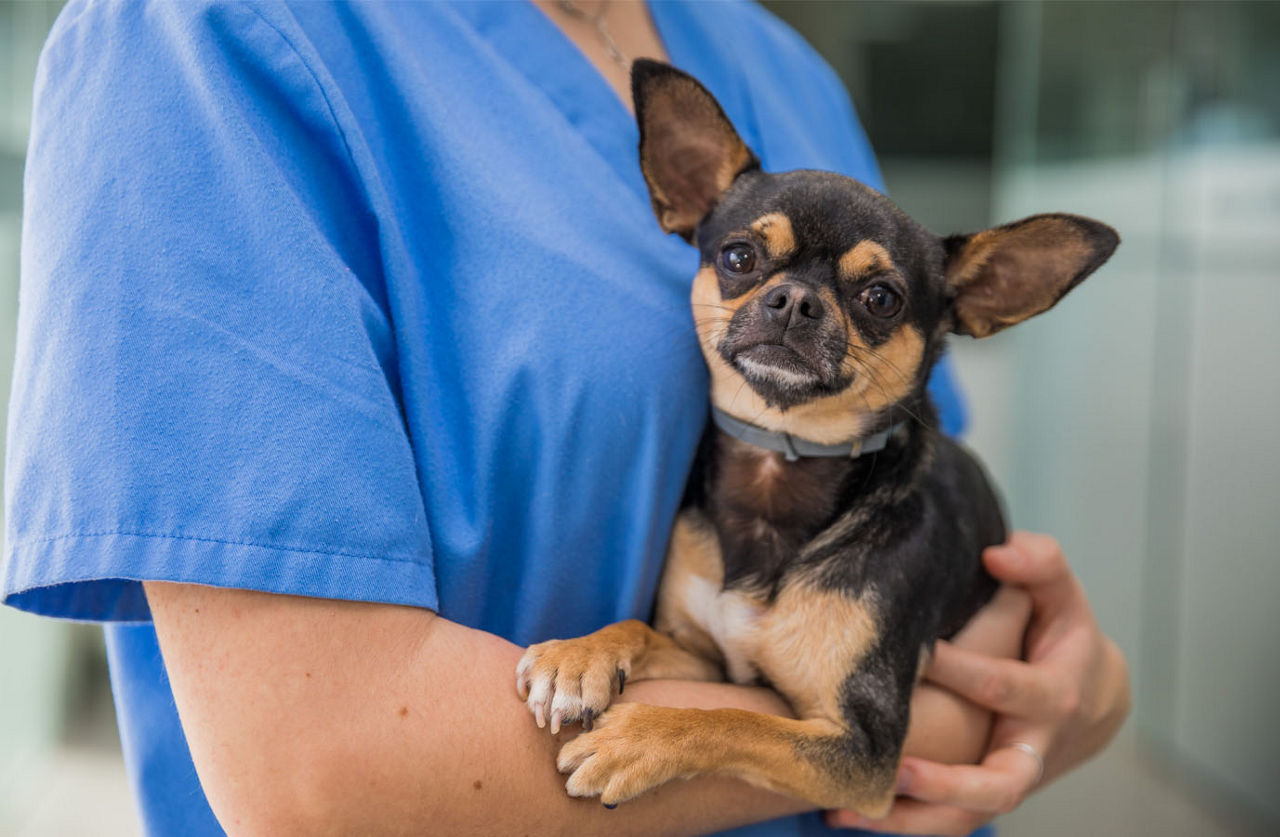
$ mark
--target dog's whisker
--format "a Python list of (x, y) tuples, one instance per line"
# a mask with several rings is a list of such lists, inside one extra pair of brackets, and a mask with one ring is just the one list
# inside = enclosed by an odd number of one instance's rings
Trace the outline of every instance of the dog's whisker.
[[(894, 410), (900, 410), (917, 423), (921, 428), (931, 429), (929, 423), (900, 400), (894, 398), (891, 392), (873, 365), (864, 363), (851, 358), (851, 362), (856, 371), (864, 375), (883, 397), (886, 403), (879, 410), (887, 410), (891, 416)], [(864, 394), (860, 396), (868, 412), (874, 412)], [(861, 347), (851, 347), (855, 352)]]
[(908, 383), (913, 377), (904, 372), (886, 356), (870, 347), (861, 346), (863, 347), (854, 347), (855, 351), (864, 351), (870, 354), (874, 358), (886, 366), (898, 376), (901, 383)]

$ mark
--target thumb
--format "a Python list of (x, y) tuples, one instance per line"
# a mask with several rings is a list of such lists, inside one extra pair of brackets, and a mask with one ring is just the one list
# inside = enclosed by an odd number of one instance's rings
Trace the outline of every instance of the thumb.
[(999, 581), (1025, 588), (1032, 597), (1037, 615), (1042, 617), (1082, 600), (1082, 593), (1058, 542), (1050, 536), (1023, 532), (1014, 532), (1006, 544), (989, 548), (984, 552), (983, 559), (988, 571)]

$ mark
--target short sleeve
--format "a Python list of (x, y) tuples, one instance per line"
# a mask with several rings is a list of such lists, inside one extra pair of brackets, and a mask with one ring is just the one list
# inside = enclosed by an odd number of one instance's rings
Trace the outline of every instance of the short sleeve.
[(18, 608), (71, 619), (136, 621), (150, 618), (140, 580), (164, 580), (302, 595), (437, 607), (431, 544), (414, 458), (398, 397), (395, 344), (378, 255), (378, 224), (367, 207), (366, 190), (317, 71), (301, 59), (280, 8), (262, 13), (248, 6), (129, 2), (66, 8), (41, 58), (26, 175), (17, 351), (8, 429), (4, 599)]

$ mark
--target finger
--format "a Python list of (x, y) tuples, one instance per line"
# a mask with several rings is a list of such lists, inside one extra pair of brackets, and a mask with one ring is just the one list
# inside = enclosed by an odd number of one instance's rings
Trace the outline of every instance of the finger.
[(990, 601), (971, 618), (967, 625), (949, 640), (960, 647), (989, 654), (993, 656), (1016, 657), (1021, 656), (1024, 632), (1032, 611), (1032, 600), (1025, 589), (1009, 585), (1001, 585)]
[(880, 819), (865, 818), (852, 811), (840, 810), (826, 812), (825, 819), (828, 826), (835, 828), (859, 828), (885, 833), (944, 835), (948, 837), (961, 837), (968, 835), (991, 819), (990, 815), (952, 806), (936, 805), (905, 798), (898, 798), (888, 816)]
[(1046, 673), (1039, 668), (1020, 661), (992, 657), (963, 649), (945, 641), (938, 641), (925, 675), (926, 679), (1001, 714), (1030, 718), (1045, 716), (1059, 704), (1054, 697), (1060, 691)]
[(1049, 536), (1015, 531), (1007, 544), (988, 548), (983, 555), (985, 566), (994, 577), (1003, 582), (1025, 588), (1030, 593), (1041, 618), (1073, 606), (1087, 606), (1081, 588), (1056, 540)]
[(1070, 569), (1060, 544), (1052, 536), (1022, 531), (1012, 532), (1006, 543), (988, 548), (985, 553), (991, 558), (989, 569), (1000, 578), (1020, 586), (1033, 586), (1060, 581), (1070, 575)]
[(1040, 763), (1036, 756), (1014, 747), (1003, 747), (990, 752), (981, 765), (947, 765), (920, 759), (905, 759), (899, 773), (898, 792), (921, 802), (956, 807), (993, 814), (1006, 813), (1016, 808), (1040, 778)]

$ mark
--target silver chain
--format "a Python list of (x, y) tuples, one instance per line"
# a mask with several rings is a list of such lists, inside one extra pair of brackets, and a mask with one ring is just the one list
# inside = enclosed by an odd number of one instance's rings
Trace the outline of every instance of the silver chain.
[(625, 69), (630, 67), (631, 61), (619, 48), (609, 32), (604, 18), (609, 8), (609, 0), (603, 0), (597, 12), (593, 15), (588, 13), (572, 0), (556, 0), (558, 8), (575, 19), (586, 21), (593, 25), (608, 56), (616, 63)]

